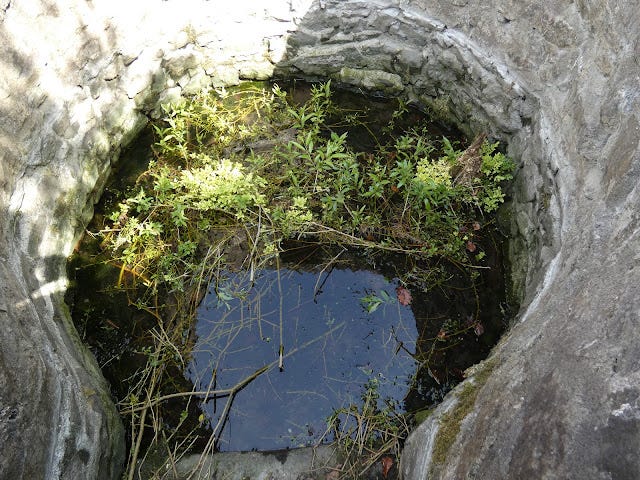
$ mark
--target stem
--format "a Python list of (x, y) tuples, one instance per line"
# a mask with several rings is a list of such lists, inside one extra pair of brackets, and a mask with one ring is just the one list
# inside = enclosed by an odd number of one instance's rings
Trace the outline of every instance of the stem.
[(283, 359), (284, 352), (283, 331), (283, 297), (281, 281), (280, 268), (280, 256), (276, 256), (277, 272), (277, 280), (279, 296), (279, 323), (280, 337), (279, 356), (278, 367), (281, 372), (284, 370)]
[(216, 397), (233, 395), (257, 378), (260, 375), (268, 370), (272, 365), (266, 365), (241, 381), (231, 388), (219, 390), (193, 391), (187, 392), (180, 392), (161, 396), (138, 407), (134, 407), (120, 412), (123, 414), (132, 414), (139, 411), (144, 411), (148, 408), (155, 406), (164, 401), (170, 399), (175, 398), (195, 396), (203, 396), (207, 397), (212, 396)]

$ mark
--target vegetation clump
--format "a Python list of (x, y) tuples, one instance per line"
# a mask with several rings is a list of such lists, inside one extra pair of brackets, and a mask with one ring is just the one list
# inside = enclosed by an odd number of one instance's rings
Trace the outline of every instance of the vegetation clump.
[(377, 379), (373, 378), (364, 386), (361, 406), (352, 404), (335, 410), (328, 420), (328, 434), (331, 434), (339, 446), (342, 459), (342, 463), (338, 469), (340, 478), (363, 478), (366, 472), (377, 464), (381, 468), (383, 477), (387, 479), (387, 474), (400, 457), (402, 443), (406, 437), (410, 427), (408, 419), (404, 416), (398, 413), (399, 408), (389, 401), (382, 401), (379, 396)]
[[(249, 248), (243, 263), (254, 268), (276, 257), (287, 240), (328, 242), (380, 251), (406, 252), (426, 260), (445, 260), (472, 272), (484, 256), (478, 237), (490, 214), (504, 201), (502, 182), (510, 179), (514, 164), (483, 137), (471, 154), (460, 149), (445, 138), (435, 140), (419, 125), (378, 145), (373, 152), (358, 152), (349, 146), (348, 131), (341, 133), (330, 122), (339, 112), (333, 101), (329, 82), (312, 88), (310, 99), (299, 107), (288, 102), (287, 94), (276, 86), (270, 92), (252, 88), (234, 94), (205, 92), (182, 104), (166, 107), (165, 125), (157, 127), (157, 156), (133, 193), (109, 217), (111, 222), (103, 232), (104, 244), (124, 267), (146, 281), (153, 290), (184, 291), (192, 282), (224, 260), (224, 251), (242, 234)], [(341, 116), (347, 127), (361, 121), (357, 112)], [(214, 256), (202, 254), (204, 245), (221, 253)]]
[(434, 443), (432, 454), (432, 460), (433, 468), (438, 468), (445, 463), (449, 450), (455, 441), (460, 431), (462, 422), (473, 408), (479, 391), (486, 382), (491, 373), (496, 366), (497, 360), (493, 358), (473, 368), (469, 373), (473, 375), (469, 382), (465, 383), (456, 395), (456, 404), (448, 411), (441, 416), (438, 423), (438, 429)]

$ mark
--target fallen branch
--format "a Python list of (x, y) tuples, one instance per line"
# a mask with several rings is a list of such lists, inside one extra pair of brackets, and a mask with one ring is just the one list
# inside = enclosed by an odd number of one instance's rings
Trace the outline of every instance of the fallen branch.
[(219, 390), (181, 392), (160, 396), (149, 402), (142, 403), (120, 412), (122, 414), (132, 414), (146, 409), (155, 406), (164, 401), (174, 398), (194, 396), (215, 397), (228, 396), (233, 395), (250, 383), (263, 373), (270, 369), (272, 365), (270, 364), (259, 369), (251, 375), (247, 377), (231, 388)]

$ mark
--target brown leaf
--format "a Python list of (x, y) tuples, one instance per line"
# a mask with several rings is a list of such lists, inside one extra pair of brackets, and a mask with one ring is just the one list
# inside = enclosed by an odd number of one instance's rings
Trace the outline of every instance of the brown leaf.
[(390, 457), (386, 456), (381, 458), (382, 468), (382, 474), (384, 478), (387, 478), (387, 476), (394, 463), (393, 459)]
[(341, 470), (343, 465), (339, 464), (334, 468), (330, 469), (332, 470), (326, 474), (325, 479), (326, 480), (338, 480), (340, 477)]
[(476, 249), (477, 248), (475, 243), (474, 243), (470, 240), (468, 240), (466, 244), (466, 248), (469, 252), (473, 253)]
[(398, 286), (396, 289), (397, 297), (400, 304), (404, 306), (411, 304), (412, 300), (412, 296), (410, 292), (406, 288), (402, 286)]
[(477, 321), (474, 325), (474, 333), (478, 336), (482, 335), (484, 332), (484, 328), (483, 324), (479, 321)]

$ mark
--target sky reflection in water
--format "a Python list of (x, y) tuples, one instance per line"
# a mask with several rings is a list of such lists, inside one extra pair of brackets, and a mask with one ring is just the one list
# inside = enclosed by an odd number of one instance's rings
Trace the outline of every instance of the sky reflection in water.
[[(230, 388), (263, 366), (274, 363), (274, 367), (256, 379), (236, 396), (219, 445), (221, 450), (273, 449), (313, 444), (325, 432), (327, 418), (336, 408), (359, 400), (365, 384), (370, 378), (378, 378), (380, 398), (393, 398), (401, 404), (417, 364), (399, 343), (413, 352), (417, 334), (414, 317), (410, 307), (398, 304), (395, 292), (397, 282), (387, 280), (380, 274), (362, 270), (334, 269), (328, 272), (304, 272), (281, 269), (279, 283), (277, 270), (266, 270), (257, 275), (253, 287), (239, 274), (229, 277), (229, 282), (208, 293), (198, 310), (197, 341), (188, 374), (198, 389), (207, 390), (211, 382), (213, 370), (218, 369), (214, 389)], [(362, 301), (363, 296), (374, 294), (379, 296), (382, 290), (390, 297), (372, 313), (368, 313)], [(206, 410), (214, 427), (227, 399), (207, 402)], [(282, 330), (284, 350), (284, 370), (280, 372), (277, 365)], [(243, 299), (229, 298), (226, 294), (237, 289), (244, 291)]]

